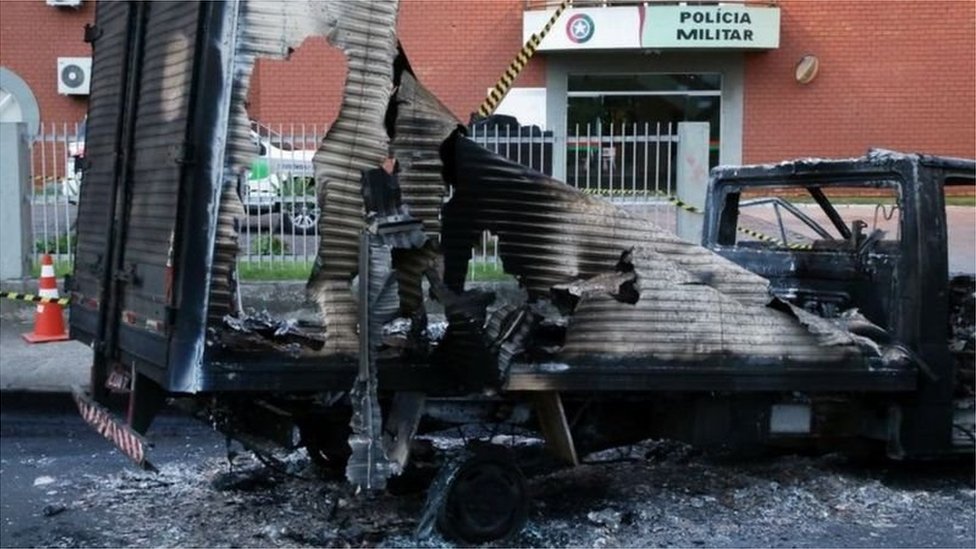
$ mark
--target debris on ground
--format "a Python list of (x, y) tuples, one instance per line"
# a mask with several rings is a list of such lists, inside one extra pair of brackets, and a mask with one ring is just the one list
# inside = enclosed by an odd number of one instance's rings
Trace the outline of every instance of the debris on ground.
[[(915, 546), (928, 544), (934, 532), (942, 532), (953, 541), (945, 544), (971, 548), (976, 540), (976, 492), (964, 467), (913, 467), (888, 463), (863, 464), (835, 454), (819, 457), (779, 456), (745, 460), (701, 453), (679, 443), (650, 441), (587, 456), (579, 468), (551, 470), (528, 479), (534, 502), (527, 525), (517, 537), (488, 545), (525, 547), (732, 546)], [(223, 457), (190, 464), (163, 464), (158, 475), (129, 469), (108, 476), (92, 476), (75, 481), (77, 499), (51, 502), (44, 512), (48, 516), (96, 511), (97, 531), (114, 545), (145, 547), (206, 546), (336, 546), (449, 547), (453, 545), (435, 532), (421, 540), (413, 536), (426, 496), (424, 491), (395, 496), (387, 493), (354, 494), (346, 483), (321, 480), (303, 451), (297, 451), (274, 468), (246, 453), (235, 458), (232, 468)], [(87, 545), (90, 539), (61, 533), (46, 542), (55, 547)]]

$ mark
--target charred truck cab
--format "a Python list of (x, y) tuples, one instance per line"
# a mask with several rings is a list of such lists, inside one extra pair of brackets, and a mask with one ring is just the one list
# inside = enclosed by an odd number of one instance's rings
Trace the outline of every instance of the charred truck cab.
[[(892, 457), (923, 458), (947, 454), (971, 444), (973, 435), (973, 333), (974, 265), (961, 265), (963, 272), (949, 271), (946, 199), (956, 189), (970, 192), (976, 184), (974, 161), (872, 150), (865, 157), (845, 160), (806, 159), (769, 166), (721, 167), (711, 173), (702, 244), (770, 281), (771, 292), (780, 299), (825, 318), (842, 318), (846, 311), (858, 310), (864, 318), (850, 323), (855, 334), (897, 342), (919, 373), (914, 389), (860, 411), (862, 434), (883, 438)], [(839, 375), (834, 392), (849, 393), (845, 378)]]
[[(526, 516), (526, 488), (511, 444), (513, 430), (542, 441), (559, 461), (572, 466), (589, 452), (665, 435), (704, 445), (755, 448), (767, 443), (876, 440), (894, 457), (917, 458), (972, 451), (973, 281), (948, 276), (943, 186), (973, 181), (973, 162), (878, 152), (861, 159), (718, 169), (713, 175), (703, 246), (685, 241), (648, 220), (476, 145), (450, 111), (419, 81), (396, 37), (397, 1), (241, 2), (100, 2), (85, 38), (93, 45), (93, 72), (73, 278), (69, 281), (71, 335), (94, 348), (91, 385), (75, 392), (83, 417), (141, 466), (149, 467), (147, 430), (162, 405), (178, 405), (264, 456), (304, 446), (313, 462), (365, 489), (381, 489), (421, 458), (425, 434), (472, 423), (474, 439), (435, 479), (421, 531), (433, 525), (469, 543), (501, 538), (517, 530)], [(284, 58), (309, 36), (324, 36), (348, 58), (341, 111), (313, 157), (319, 212), (318, 255), (305, 289), (315, 319), (302, 323), (243, 308), (237, 278), (242, 187), (257, 153), (244, 103), (256, 57)], [(486, 230), (497, 237), (501, 265), (520, 287), (517, 296), (506, 300), (467, 281), (472, 248)], [(128, 406), (123, 419), (106, 409), (109, 393), (121, 394)]]

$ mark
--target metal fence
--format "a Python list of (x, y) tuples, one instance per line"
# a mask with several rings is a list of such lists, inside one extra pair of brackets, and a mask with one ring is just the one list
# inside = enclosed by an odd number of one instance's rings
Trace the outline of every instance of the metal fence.
[(30, 197), (32, 221), (32, 243), (37, 265), (40, 254), (50, 253), (59, 261), (70, 261), (73, 248), (79, 181), (76, 169), (77, 160), (84, 152), (84, 129), (81, 123), (40, 123), (38, 134), (30, 145), (31, 175)]
[[(677, 153), (677, 123), (632, 124), (596, 124), (574, 125), (565, 137), (534, 127), (507, 125), (477, 125), (469, 128), (469, 138), (499, 155), (561, 180), (583, 192), (624, 204), (628, 209), (653, 220), (659, 225), (674, 231), (675, 208), (664, 199), (675, 194), (676, 180), (675, 160)], [(499, 265), (497, 237), (486, 232), (473, 253), (472, 273), (497, 270)], [(555, 153), (564, 146), (564, 163)], [(563, 164), (564, 171), (558, 170), (558, 164)]]
[(312, 159), (327, 129), (325, 125), (277, 125), (271, 126), (252, 124), (252, 134), (258, 147), (258, 154), (252, 162), (248, 179), (242, 186), (241, 197), (247, 215), (242, 226), (240, 238), (241, 260), (260, 265), (272, 265), (276, 263), (304, 263), (309, 269), (317, 254), (319, 209), (317, 204)]
[[(533, 169), (560, 179), (584, 192), (612, 198), (619, 201), (652, 200), (674, 194), (675, 180), (674, 160), (677, 152), (677, 123), (632, 123), (628, 124), (598, 124), (574, 125), (566, 137), (556, 136), (550, 131), (543, 131), (536, 127), (516, 127), (508, 125), (476, 126), (471, 128), (469, 138), (494, 152)], [(555, 170), (554, 163), (560, 161), (554, 154), (558, 147), (565, 147), (565, 171)]]
[[(658, 198), (673, 193), (675, 182), (674, 160), (677, 148), (676, 124), (575, 125), (567, 137), (534, 127), (480, 124), (469, 128), (470, 139), (516, 162), (563, 180), (584, 192), (631, 203), (647, 210), (666, 207)], [(248, 178), (241, 186), (242, 199), (247, 215), (240, 232), (241, 260), (260, 267), (281, 264), (312, 266), (318, 251), (318, 207), (316, 201), (312, 158), (327, 129), (321, 125), (252, 125), (252, 135), (259, 153), (251, 164)], [(70, 261), (73, 248), (74, 226), (81, 179), (76, 167), (84, 153), (84, 124), (49, 123), (40, 125), (40, 132), (31, 145), (33, 238), (35, 254), (50, 253), (63, 261)], [(497, 239), (486, 233), (475, 250), (473, 269), (497, 269)]]

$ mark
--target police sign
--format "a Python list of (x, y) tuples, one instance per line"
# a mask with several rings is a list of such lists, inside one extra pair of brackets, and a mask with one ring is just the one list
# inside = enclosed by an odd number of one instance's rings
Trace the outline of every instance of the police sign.
[(779, 8), (773, 7), (736, 6), (725, 5), (721, 6), (648, 6), (641, 34), (641, 46), (645, 48), (724, 48), (747, 49), (770, 49), (779, 47)]
[[(543, 39), (537, 50), (595, 50), (658, 49), (773, 49), (779, 47), (780, 8), (775, 7), (729, 4), (706, 5), (702, 6), (660, 5), (650, 3), (633, 6), (612, 6), (600, 8), (569, 8), (564, 15), (563, 32), (552, 32)], [(523, 13), (523, 34), (526, 39), (544, 24), (550, 12), (531, 10)]]

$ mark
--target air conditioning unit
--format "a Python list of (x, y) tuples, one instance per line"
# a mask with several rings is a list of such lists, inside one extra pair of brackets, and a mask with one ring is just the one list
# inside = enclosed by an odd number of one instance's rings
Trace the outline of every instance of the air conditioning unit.
[(92, 57), (59, 57), (57, 62), (58, 78), (58, 93), (65, 95), (88, 95), (90, 88), (91, 67), (92, 61)]
[(49, 6), (58, 7), (68, 7), (77, 8), (81, 6), (82, 0), (46, 0), (46, 4)]

